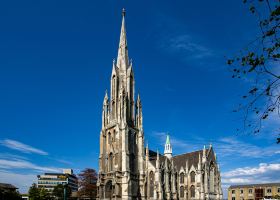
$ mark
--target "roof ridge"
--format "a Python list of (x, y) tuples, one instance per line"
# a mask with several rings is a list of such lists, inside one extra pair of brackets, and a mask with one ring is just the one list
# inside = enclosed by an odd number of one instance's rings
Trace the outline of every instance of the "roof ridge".
[(175, 157), (180, 156), (193, 153), (198, 152), (200, 152), (204, 150), (202, 149), (200, 150), (198, 150), (190, 152), (179, 154), (172, 157)]

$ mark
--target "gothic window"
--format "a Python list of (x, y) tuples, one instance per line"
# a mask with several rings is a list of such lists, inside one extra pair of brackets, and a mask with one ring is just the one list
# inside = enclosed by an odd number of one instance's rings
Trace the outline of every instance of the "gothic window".
[(144, 194), (146, 199), (147, 197), (147, 190), (148, 190), (147, 186), (147, 182), (146, 181), (145, 186), (144, 191), (145, 189), (144, 193), (146, 194)]
[(195, 182), (195, 172), (193, 170), (190, 174), (192, 184), (193, 183)]
[(212, 192), (214, 192), (215, 184), (215, 169), (213, 164), (211, 164), (210, 169), (210, 175), (209, 180), (210, 184), (209, 182), (210, 186), (210, 192), (214, 193)]
[(108, 162), (109, 166), (109, 172), (112, 171), (113, 171), (113, 155), (114, 154), (110, 153), (109, 158), (109, 164)]
[(131, 172), (135, 172), (135, 155), (132, 153), (131, 152), (129, 159), (130, 170)]
[(154, 174), (152, 170), (149, 175), (149, 181), (150, 179), (149, 183), (149, 187), (150, 191), (149, 192), (149, 196), (152, 197), (154, 196)]
[(191, 198), (194, 198), (195, 196), (195, 186), (193, 184), (190, 188)]
[(108, 132), (108, 144), (111, 144), (111, 134), (112, 133)]
[(180, 188), (180, 198), (183, 198), (184, 196), (184, 187), (182, 185)]
[(184, 172), (180, 173), (180, 183), (183, 184), (184, 182), (184, 173), (182, 173)]
[(113, 192), (112, 181), (108, 181), (105, 186), (105, 198), (111, 199), (112, 197)]

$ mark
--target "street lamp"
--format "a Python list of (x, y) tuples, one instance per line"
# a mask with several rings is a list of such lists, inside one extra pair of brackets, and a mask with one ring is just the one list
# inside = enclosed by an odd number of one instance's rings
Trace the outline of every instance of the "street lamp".
[(63, 182), (65, 183), (62, 184), (64, 189), (63, 192), (64, 200), (67, 200), (66, 193), (66, 189), (67, 183)]

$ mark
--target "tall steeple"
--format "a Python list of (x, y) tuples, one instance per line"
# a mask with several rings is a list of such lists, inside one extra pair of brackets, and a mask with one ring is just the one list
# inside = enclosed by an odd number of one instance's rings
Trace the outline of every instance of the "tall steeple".
[(165, 145), (164, 156), (168, 157), (170, 159), (172, 156), (172, 147), (171, 146), (169, 134), (167, 134), (166, 141)]
[(120, 37), (118, 53), (117, 61), (117, 65), (120, 70), (121, 73), (126, 73), (126, 71), (129, 65), (129, 61), (127, 45), (127, 40), (125, 24), (125, 10), (123, 7), (122, 14), (122, 23)]

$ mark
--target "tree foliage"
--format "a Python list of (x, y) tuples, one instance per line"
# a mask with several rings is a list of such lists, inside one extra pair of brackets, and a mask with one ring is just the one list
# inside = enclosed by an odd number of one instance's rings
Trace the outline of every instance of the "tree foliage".
[(34, 182), (30, 188), (29, 189), (28, 195), (29, 193), (29, 199), (32, 200), (51, 200), (53, 199), (50, 193), (44, 188), (38, 188), (36, 184)]
[(18, 193), (20, 192), (14, 191), (8, 191), (0, 190), (0, 200), (20, 200), (22, 199), (20, 194)]
[(66, 195), (67, 199), (70, 197), (72, 192), (70, 187), (67, 185), (58, 184), (58, 185), (54, 187), (52, 194), (55, 197), (57, 198), (55, 199), (62, 200), (64, 199), (64, 187), (66, 190)]
[(31, 187), (30, 187), (28, 192), (29, 196), (29, 199), (31, 200), (35, 200), (40, 199), (40, 193), (39, 189), (38, 189), (36, 184), (34, 182)]
[[(263, 121), (273, 117), (280, 121), (280, 68), (279, 64), (280, 54), (279, 50), (280, 44), (279, 32), (280, 22), (280, 13), (279, 0), (243, 0), (244, 4), (249, 6), (250, 12), (257, 17), (260, 33), (251, 43), (239, 52), (239, 54), (233, 58), (228, 60), (228, 64), (229, 64), (233, 73), (232, 78), (244, 78), (252, 80), (254, 81), (247, 93), (242, 98), (242, 102), (234, 112), (244, 112), (244, 122), (242, 130), (244, 131), (249, 129), (256, 134), (261, 131)], [(278, 143), (280, 143), (280, 138), (278, 138)]]
[(81, 197), (86, 197), (91, 199), (95, 199), (97, 194), (97, 184), (96, 186), (98, 176), (96, 170), (88, 168), (86, 168), (78, 175), (79, 179), (79, 187), (78, 196)]

